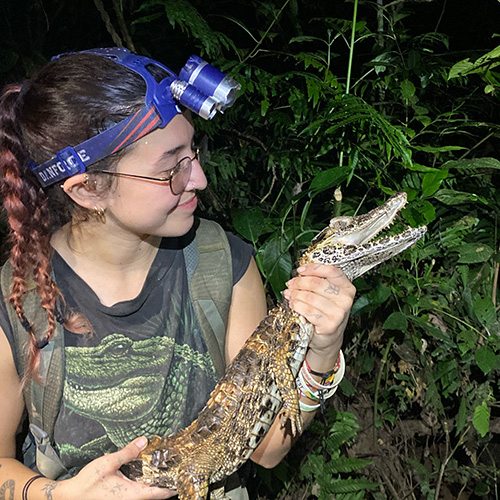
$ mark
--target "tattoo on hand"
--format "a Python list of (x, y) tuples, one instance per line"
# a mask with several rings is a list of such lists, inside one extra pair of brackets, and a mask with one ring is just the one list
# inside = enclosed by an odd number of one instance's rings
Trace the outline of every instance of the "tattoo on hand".
[(45, 498), (48, 500), (53, 500), (52, 493), (55, 489), (56, 488), (58, 483), (54, 481), (49, 483), (42, 488), (42, 490), (45, 494)]
[(329, 294), (333, 294), (338, 295), (340, 292), (340, 288), (330, 283), (326, 289), (325, 288), (325, 292)]
[(123, 486), (119, 483), (116, 483), (114, 487), (110, 490), (111, 493), (115, 495), (120, 492)]
[[(3, 483), (3, 484), (0, 488), (0, 500), (14, 500), (15, 481), (11, 479), (10, 479)], [(7, 491), (9, 491), (9, 496), (7, 496)]]

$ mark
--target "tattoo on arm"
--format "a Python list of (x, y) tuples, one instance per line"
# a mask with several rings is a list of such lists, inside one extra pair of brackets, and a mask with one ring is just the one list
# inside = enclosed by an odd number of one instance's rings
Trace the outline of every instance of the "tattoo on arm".
[(45, 494), (45, 498), (48, 500), (53, 500), (52, 493), (54, 491), (58, 484), (56, 481), (52, 481), (44, 486), (42, 489), (42, 490)]
[[(0, 500), (14, 500), (15, 482), (13, 479), (10, 479), (6, 481), (0, 486)], [(8, 490), (9, 494), (7, 496), (7, 492)]]

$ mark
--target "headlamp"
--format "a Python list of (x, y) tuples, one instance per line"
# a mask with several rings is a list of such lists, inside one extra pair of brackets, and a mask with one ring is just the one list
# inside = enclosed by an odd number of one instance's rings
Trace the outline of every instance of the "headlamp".
[[(77, 174), (85, 172), (88, 166), (122, 149), (157, 128), (166, 126), (174, 116), (182, 112), (181, 106), (189, 109), (205, 119), (211, 119), (218, 111), (222, 112), (233, 104), (240, 86), (233, 78), (227, 76), (197, 56), (191, 56), (178, 75), (164, 65), (150, 58), (134, 54), (127, 49), (114, 47), (88, 50), (80, 52), (105, 57), (122, 65), (137, 73), (145, 80), (147, 87), (144, 107), (134, 114), (79, 145), (67, 147), (60, 151), (50, 160), (38, 166), (31, 162), (30, 168), (44, 188)], [(53, 57), (56, 59), (70, 53), (66, 53)]]

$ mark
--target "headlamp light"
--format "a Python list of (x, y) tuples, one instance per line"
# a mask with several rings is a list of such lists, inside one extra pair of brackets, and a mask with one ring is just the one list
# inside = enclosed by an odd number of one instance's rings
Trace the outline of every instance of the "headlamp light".
[[(88, 166), (122, 149), (157, 128), (166, 126), (174, 116), (182, 112), (181, 105), (205, 119), (211, 119), (218, 111), (222, 112), (233, 104), (240, 86), (233, 78), (227, 76), (197, 56), (192, 56), (178, 75), (164, 65), (150, 58), (134, 54), (127, 49), (114, 47), (88, 50), (80, 52), (105, 57), (122, 65), (137, 73), (145, 80), (147, 88), (144, 107), (133, 115), (79, 145), (67, 147), (57, 153), (53, 158), (39, 166), (31, 163), (30, 168), (44, 188), (79, 173), (85, 172)], [(67, 55), (62, 54), (53, 58), (54, 59)]]

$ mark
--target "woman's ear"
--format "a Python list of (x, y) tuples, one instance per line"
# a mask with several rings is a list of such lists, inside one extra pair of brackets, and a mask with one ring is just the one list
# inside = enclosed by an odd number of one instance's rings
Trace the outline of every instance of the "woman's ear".
[(93, 209), (98, 201), (102, 203), (103, 194), (101, 190), (97, 190), (97, 181), (90, 175), (86, 173), (78, 174), (67, 179), (61, 186), (65, 193), (76, 203), (81, 206), (90, 210)]

